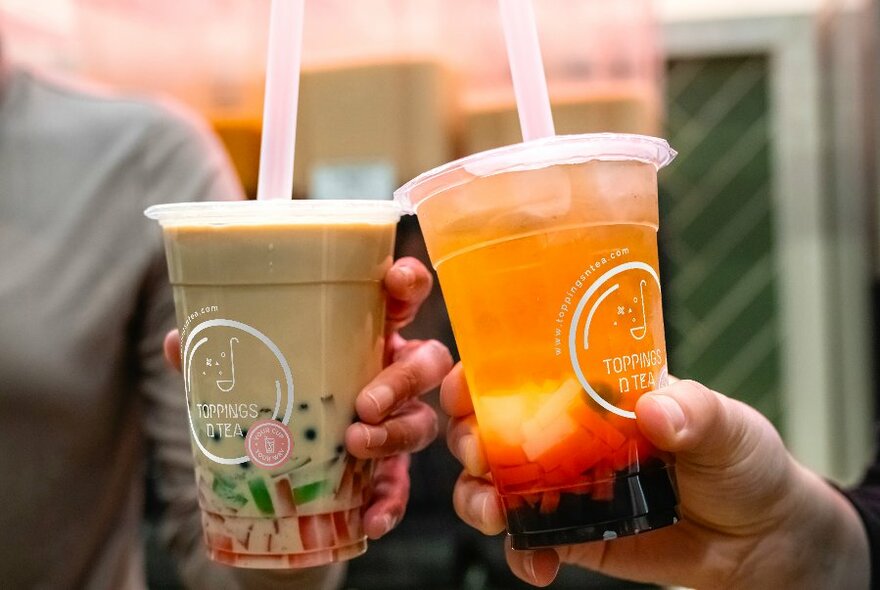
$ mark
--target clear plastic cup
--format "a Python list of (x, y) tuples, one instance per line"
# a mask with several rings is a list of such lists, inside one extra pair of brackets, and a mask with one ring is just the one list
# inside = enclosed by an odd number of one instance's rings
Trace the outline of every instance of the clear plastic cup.
[(308, 567), (351, 558), (367, 550), (361, 517), (370, 493), (371, 463), (353, 458), (344, 451), (344, 432), (355, 416), (355, 395), (382, 369), (385, 301), (382, 280), (391, 263), (399, 209), (393, 202), (347, 201), (253, 201), (168, 204), (149, 208), (145, 214), (162, 225), (180, 335), (183, 373), (204, 535), (211, 559), (239, 567), (264, 568)]
[(514, 549), (525, 549), (611, 538), (670, 525), (680, 517), (670, 458), (656, 449), (638, 432), (633, 411), (639, 395), (664, 385), (668, 376), (662, 312), (656, 234), (658, 228), (657, 171), (676, 156), (664, 140), (638, 135), (598, 134), (553, 137), (475, 154), (420, 175), (394, 194), (405, 210), (416, 212), (446, 300), (494, 482), (502, 497)]

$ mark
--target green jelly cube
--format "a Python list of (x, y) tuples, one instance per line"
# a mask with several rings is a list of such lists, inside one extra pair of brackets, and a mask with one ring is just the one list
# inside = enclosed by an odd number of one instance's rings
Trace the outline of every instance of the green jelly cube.
[(274, 515), (275, 511), (269, 491), (263, 479), (260, 477), (248, 480), (248, 485), (256, 506), (263, 513), (269, 515)]
[(214, 478), (212, 484), (212, 490), (215, 495), (226, 503), (235, 507), (240, 508), (246, 504), (248, 500), (245, 496), (237, 492), (235, 482), (218, 474), (214, 474)]
[(332, 493), (333, 489), (328, 480), (321, 480), (297, 487), (292, 490), (295, 503), (299, 505), (307, 503), (327, 494)]

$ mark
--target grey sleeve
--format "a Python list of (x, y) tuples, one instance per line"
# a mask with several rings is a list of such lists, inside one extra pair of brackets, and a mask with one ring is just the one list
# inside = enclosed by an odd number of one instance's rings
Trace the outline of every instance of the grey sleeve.
[[(151, 246), (151, 261), (144, 284), (140, 308), (142, 329), (137, 347), (140, 380), (139, 389), (145, 400), (144, 428), (152, 449), (157, 473), (157, 494), (164, 507), (160, 536), (177, 562), (182, 579), (189, 588), (306, 588), (310, 589), (337, 588), (341, 585), (345, 569), (343, 564), (305, 570), (278, 571), (237, 569), (214, 563), (207, 558), (203, 545), (182, 380), (179, 374), (168, 367), (163, 356), (163, 338), (175, 325), (173, 300), (159, 231), (154, 231)], [(224, 153), (214, 138), (205, 130), (173, 120), (166, 120), (159, 125), (147, 143), (142, 163), (147, 197), (146, 205), (171, 201), (229, 200), (242, 197), (241, 189)]]

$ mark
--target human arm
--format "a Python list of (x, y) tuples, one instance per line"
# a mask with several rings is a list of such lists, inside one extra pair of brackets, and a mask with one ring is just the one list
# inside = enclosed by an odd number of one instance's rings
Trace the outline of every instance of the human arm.
[[(758, 587), (803, 588), (868, 588), (870, 571), (867, 539), (862, 522), (851, 503), (837, 490), (796, 462), (771, 424), (753, 408), (690, 381), (682, 381), (641, 397), (635, 409), (640, 430), (657, 448), (675, 453), (677, 478), (681, 499), (682, 521), (673, 527), (607, 542), (597, 542), (536, 551), (513, 551), (507, 546), (507, 558), (513, 572), (534, 585), (548, 585), (555, 577), (560, 561), (634, 580), (699, 588), (754, 588)], [(486, 478), (487, 466), (463, 373), (459, 365), (446, 379), (440, 394), (444, 410), (452, 416), (448, 439), (450, 449), (466, 467), (454, 492), (454, 507), (463, 520), (490, 535), (504, 530), (503, 514), (497, 494)]]

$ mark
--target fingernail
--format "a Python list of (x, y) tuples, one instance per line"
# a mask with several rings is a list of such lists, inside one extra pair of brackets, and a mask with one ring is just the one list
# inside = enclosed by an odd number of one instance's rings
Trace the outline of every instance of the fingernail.
[(383, 536), (388, 533), (396, 526), (397, 522), (397, 518), (389, 514), (385, 514), (383, 517), (383, 529), (381, 535)]
[(392, 515), (389, 519), (389, 526), (388, 530), (389, 532), (395, 528), (399, 523), (399, 517), (396, 515)]
[(382, 446), (387, 441), (388, 433), (385, 428), (377, 427), (373, 427), (362, 424), (360, 426), (364, 434), (366, 440), (365, 445), (368, 449)]
[(372, 401), (375, 406), (377, 411), (380, 415), (384, 414), (390, 409), (394, 402), (394, 393), (392, 389), (384, 385), (382, 386), (378, 386), (366, 392), (365, 395)]
[(476, 440), (473, 435), (465, 435), (462, 440), (462, 457), (465, 467), (470, 475), (475, 476), (482, 475), (478, 472), (477, 465), (478, 461)]
[(482, 500), (480, 508), (480, 512), (481, 522), (487, 522), (488, 514), (489, 495), (485, 493), (481, 494)]
[(524, 561), (524, 565), (529, 576), (532, 581), (537, 581), (537, 578), (535, 570), (535, 552), (529, 552), (525, 557)]
[[(558, 555), (552, 549), (541, 549), (533, 553), (532, 561), (532, 565), (536, 583), (542, 587), (551, 584), (558, 572), (560, 566)], [(538, 576), (540, 571), (540, 579)]]
[(407, 266), (401, 266), (398, 268), (398, 272), (403, 279), (407, 287), (412, 287), (415, 282), (415, 273)]
[(475, 493), (470, 499), (471, 514), (479, 523), (481, 528), (484, 526), (487, 510), (486, 493)]
[(654, 394), (653, 399), (661, 408), (667, 416), (668, 421), (676, 433), (680, 432), (684, 428), (686, 420), (685, 414), (677, 401), (673, 398), (669, 396), (660, 394)]

